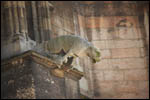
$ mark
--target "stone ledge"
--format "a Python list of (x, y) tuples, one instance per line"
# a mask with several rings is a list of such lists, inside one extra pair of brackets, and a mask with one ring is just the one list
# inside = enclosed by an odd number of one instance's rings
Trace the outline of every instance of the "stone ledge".
[[(45, 67), (49, 67), (47, 68), (55, 69), (53, 68), (57, 69), (57, 67), (55, 63), (53, 63), (53, 61), (49, 59), (48, 58), (41, 55), (33, 51), (28, 51), (24, 53), (16, 56), (9, 59), (7, 59), (3, 61), (2, 60), (1, 67), (2, 65), (1, 70), (3, 72), (9, 70), (11, 68), (15, 67), (19, 65), (22, 65), (24, 61), (25, 60), (29, 60), (31, 59), (37, 63), (43, 65)], [(71, 78), (71, 77), (75, 79), (79, 79), (77, 80), (81, 79), (81, 78), (83, 75), (84, 74), (76, 69), (70, 69), (69, 67), (65, 66), (63, 66), (62, 69), (59, 70), (62, 71), (61, 74), (64, 74)], [(58, 75), (56, 71), (55, 73), (53, 70), (54, 75), (58, 76), (59, 77), (65, 77), (62, 75)]]

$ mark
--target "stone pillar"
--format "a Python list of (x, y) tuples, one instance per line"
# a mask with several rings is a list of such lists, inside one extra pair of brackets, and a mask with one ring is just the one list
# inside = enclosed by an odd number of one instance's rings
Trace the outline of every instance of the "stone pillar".
[(45, 1), (46, 8), (46, 12), (47, 16), (46, 14), (47, 18), (46, 19), (47, 27), (45, 31), (47, 32), (47, 39), (48, 41), (51, 37), (51, 28), (52, 30), (51, 23), (51, 15), (50, 17), (51, 13), (52, 9), (53, 11), (53, 6), (47, 1)]
[(4, 20), (6, 23), (4, 23), (5, 27), (6, 27), (8, 28), (4, 30), (8, 31), (6, 33), (12, 36), (16, 34), (20, 34), (20, 33), (24, 34), (28, 32), (27, 30), (27, 26), (26, 13), (25, 2), (23, 1), (5, 1), (1, 4), (4, 6), (4, 9), (3, 9), (5, 13), (4, 14), (5, 17)]
[(3, 8), (3, 4), (2, 3), (4, 2), (1, 2), (1, 42), (4, 40), (2, 40), (5, 32), (4, 31), (4, 21), (3, 18), (4, 20), (4, 16), (3, 12), (4, 14)]
[(1, 42), (3, 42), (1, 48), (1, 55), (2, 53), (1, 59), (5, 59), (20, 53), (30, 49), (34, 46), (32, 44), (36, 45), (35, 44), (34, 41), (30, 40), (32, 41), (27, 40), (29, 39), (27, 35), (28, 31), (27, 26), (27, 21), (26, 14), (25, 1), (3, 1), (1, 4), (3, 8), (4, 9), (2, 9), (4, 13), (2, 13), (3, 15), (2, 20), (4, 20), (3, 23), (4, 28), (3, 26), (5, 32), (2, 36), (6, 38)]
[(19, 9), (18, 10), (19, 24), (20, 28), (19, 29), (20, 33), (27, 33), (28, 32), (27, 25), (26, 13), (25, 2), (26, 1), (17, 1), (18, 7)]
[(50, 33), (51, 28), (50, 15), (50, 8), (51, 10), (52, 6), (50, 6), (48, 1), (39, 1), (37, 2), (38, 14), (39, 27), (41, 38), (41, 42), (46, 40), (50, 39), (50, 35), (51, 31)]
[(38, 19), (36, 6), (36, 2), (34, 1), (31, 2), (32, 11), (32, 15), (33, 25), (33, 29), (35, 40), (36, 42), (40, 43), (40, 35), (38, 29)]
[(64, 79), (65, 83), (65, 98), (68, 99), (80, 99), (81, 94), (80, 93), (79, 80), (83, 77), (83, 73), (77, 70), (78, 69), (71, 70), (73, 69), (69, 70), (69, 68), (70, 67), (66, 66), (61, 69), (55, 68), (51, 70), (51, 72), (53, 75)]
[(65, 73), (65, 81), (66, 85), (65, 83), (66, 93), (66, 99), (79, 99), (80, 97), (80, 92), (79, 83), (79, 79), (75, 76), (71, 75), (67, 73)]
[(146, 34), (146, 38), (147, 50), (147, 52), (149, 57), (149, 5), (146, 5), (148, 6), (144, 8), (144, 25), (146, 32), (145, 30)]
[(7, 38), (7, 39), (11, 37), (12, 36), (14, 32), (13, 33), (14, 30), (13, 25), (13, 21), (12, 17), (13, 19), (12, 15), (13, 17), (12, 12), (12, 2), (10, 1), (4, 1), (0, 4), (3, 5), (3, 9), (4, 13), (3, 12), (4, 16), (3, 18), (5, 19), (3, 19), (5, 23), (4, 22), (5, 34), (7, 35), (3, 36)]
[(19, 22), (19, 18), (18, 14), (19, 16), (18, 11), (18, 3), (17, 5), (18, 2), (17, 1), (13, 1), (12, 3), (12, 7), (13, 17), (12, 15), (14, 27), (14, 32), (15, 34), (19, 34), (20, 32), (19, 33), (20, 29), (19, 31), (20, 27)]

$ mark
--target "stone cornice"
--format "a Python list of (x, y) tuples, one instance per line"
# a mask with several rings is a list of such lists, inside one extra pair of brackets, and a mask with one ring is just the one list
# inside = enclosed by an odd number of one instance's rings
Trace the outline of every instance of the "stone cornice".
[[(16, 67), (20, 65), (23, 65), (24, 61), (27, 60), (32, 60), (39, 64), (45, 66), (43, 67), (47, 67), (53, 70), (54, 69), (58, 69), (55, 63), (53, 63), (53, 61), (49, 59), (48, 58), (41, 55), (33, 51), (28, 51), (24, 53), (17, 56), (13, 57), (12, 58), (1, 61), (2, 62), (1, 65), (1, 72), (4, 72), (12, 68)], [(77, 80), (81, 79), (81, 78), (83, 75), (84, 74), (76, 69), (70, 69), (69, 67), (63, 66), (63, 68), (59, 70), (65, 75), (65, 76), (63, 76), (56, 72), (55, 74), (55, 71), (53, 75), (60, 77), (66, 77), (66, 76), (72, 78), (72, 79)]]

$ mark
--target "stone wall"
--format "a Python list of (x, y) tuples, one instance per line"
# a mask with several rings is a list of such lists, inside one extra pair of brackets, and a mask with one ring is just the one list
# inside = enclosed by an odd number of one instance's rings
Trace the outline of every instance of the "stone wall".
[(93, 77), (94, 82), (92, 86), (94, 87), (94, 93), (93, 98), (149, 98), (148, 92), (149, 90), (148, 69), (148, 59), (146, 51), (147, 51), (145, 41), (146, 37), (145, 36), (144, 24), (143, 26), (138, 9), (144, 9), (140, 7), (141, 3), (131, 2), (117, 2), (107, 1), (102, 2), (98, 2), (80, 2), (80, 10), (81, 8), (79, 18), (85, 18), (78, 21), (80, 25), (85, 31), (85, 34), (87, 34), (88, 39), (97, 47), (99, 48), (101, 52), (102, 58), (101, 62), (97, 63), (98, 64), (93, 65)]
[(110, 1), (98, 2), (94, 2), (52, 2), (55, 8), (55, 9), (52, 15), (52, 31), (55, 33), (52, 35), (57, 35), (72, 34), (79, 35), (84, 38), (90, 41), (97, 47), (100, 49), (102, 56), (102, 61), (94, 65), (90, 63), (89, 59), (80, 59), (80, 65), (85, 74), (85, 78), (81, 84), (81, 93), (82, 93), (92, 98), (148, 98), (148, 81), (149, 83), (148, 76), (148, 65), (147, 67), (148, 62), (147, 58), (148, 58), (146, 51), (145, 36), (144, 24), (142, 24), (141, 20), (141, 15), (143, 14), (143, 10), (139, 11), (145, 3), (143, 2), (114, 2)]

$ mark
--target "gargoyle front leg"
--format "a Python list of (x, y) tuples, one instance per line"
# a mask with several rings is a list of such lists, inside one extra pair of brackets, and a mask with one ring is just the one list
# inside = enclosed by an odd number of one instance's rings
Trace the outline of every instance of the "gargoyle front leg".
[(71, 49), (70, 51), (69, 49), (68, 53), (66, 53), (65, 57), (64, 55), (62, 59), (63, 61), (63, 62), (67, 63), (68, 59), (68, 57), (74, 57), (74, 55)]
[(70, 66), (72, 67), (67, 70), (69, 73), (69, 71), (74, 69), (76, 64), (76, 60), (77, 56), (74, 55), (72, 61), (71, 65)]

